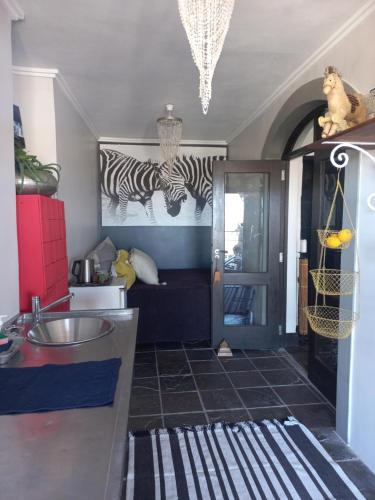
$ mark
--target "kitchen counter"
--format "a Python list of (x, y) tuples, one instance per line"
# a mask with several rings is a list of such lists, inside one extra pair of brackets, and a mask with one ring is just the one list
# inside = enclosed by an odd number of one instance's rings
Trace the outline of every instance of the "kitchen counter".
[[(113, 406), (109, 406), (39, 413), (0, 416), (0, 497), (5, 500), (103, 500), (120, 500), (124, 473), (128, 414), (138, 317), (138, 309), (104, 311), (85, 311), (84, 315), (104, 317), (115, 322), (115, 329), (108, 335), (96, 340), (72, 346), (56, 347), (37, 346), (25, 340), (20, 351), (5, 367), (22, 367), (39, 366), (49, 363), (64, 364), (121, 357), (122, 361)], [(52, 319), (66, 317), (66, 313), (45, 313), (41, 318)], [(68, 315), (83, 315), (75, 312)]]

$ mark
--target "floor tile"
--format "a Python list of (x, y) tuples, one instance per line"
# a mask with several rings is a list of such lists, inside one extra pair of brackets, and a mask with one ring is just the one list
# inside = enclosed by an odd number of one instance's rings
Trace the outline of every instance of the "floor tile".
[(246, 355), (246, 356), (250, 358), (265, 357), (275, 356), (275, 353), (271, 350), (244, 350), (244, 352)]
[(286, 386), (274, 387), (275, 391), (281, 399), (286, 405), (293, 404), (300, 404), (317, 403), (322, 401), (308, 386), (304, 385), (294, 385), (290, 386)]
[(283, 406), (283, 404), (276, 394), (275, 394), (271, 388), (265, 387), (260, 388), (254, 388), (238, 389), (238, 392), (246, 407), (249, 408), (263, 407), (274, 406)]
[(289, 366), (282, 358), (275, 356), (274, 357), (256, 358), (252, 358), (252, 362), (258, 370), (265, 370), (270, 369), (268, 370), (278, 369), (289, 368)]
[(156, 415), (161, 414), (160, 399), (159, 392), (142, 389), (142, 392), (133, 391), (130, 402), (130, 411), (129, 409), (130, 416), (147, 415)]
[(178, 393), (162, 393), (162, 398), (163, 410), (164, 414), (169, 413), (183, 413), (197, 411), (202, 411), (202, 408), (199, 397), (197, 392), (182, 392)]
[(199, 389), (202, 390), (218, 389), (231, 388), (231, 384), (227, 377), (224, 373), (219, 373), (215, 374), (195, 374), (195, 380)]
[(207, 373), (218, 373), (223, 371), (223, 370), (220, 364), (217, 360), (209, 360), (205, 361), (192, 361), (190, 362), (191, 366), (191, 369), (194, 374)]
[(158, 363), (167, 362), (183, 362), (187, 360), (186, 355), (184, 350), (180, 349), (181, 350), (168, 350), (158, 351), (156, 352), (156, 356)]
[(163, 350), (175, 350), (182, 349), (182, 347), (183, 347), (181, 342), (170, 342), (166, 341), (168, 342), (157, 342), (155, 345), (156, 350), (158, 351)]
[(162, 392), (178, 392), (195, 391), (196, 389), (195, 383), (192, 375), (180, 375), (176, 376), (164, 376), (160, 377), (160, 388)]
[(165, 427), (169, 428), (180, 427), (184, 426), (188, 427), (196, 425), (202, 425), (207, 423), (206, 415), (202, 412), (196, 413), (188, 412), (190, 413), (173, 414), (169, 414), (165, 415), (164, 419), (165, 423)]
[(313, 404), (311, 405), (297, 405), (299, 406), (287, 405), (292, 412), (292, 413), (299, 421), (305, 425), (310, 428), (329, 427), (335, 427), (335, 414), (331, 408), (326, 404)]
[(270, 370), (260, 371), (269, 384), (273, 386), (284, 385), (291, 385), (304, 383), (304, 381), (299, 374), (295, 371), (291, 369), (284, 369), (280, 370)]
[(163, 426), (161, 416), (145, 416), (143, 417), (129, 417), (128, 422), (128, 431), (135, 431), (155, 429), (162, 428)]
[(339, 462), (339, 465), (362, 493), (367, 500), (375, 499), (375, 476), (363, 463), (358, 460), (352, 460), (350, 461)]
[(228, 410), (208, 411), (207, 413), (208, 419), (210, 423), (215, 423), (219, 422), (224, 423), (235, 423), (243, 421), (249, 420), (249, 415), (245, 409), (241, 409), (237, 410)]
[(235, 391), (232, 389), (217, 389), (219, 390), (200, 391), (204, 406), (207, 411), (210, 410), (233, 409), (243, 408), (243, 406)]
[(139, 343), (141, 344), (136, 344), (136, 352), (146, 352), (155, 351), (155, 344), (151, 343)]
[(291, 413), (286, 406), (279, 406), (281, 407), (257, 408), (249, 410), (252, 419), (257, 422), (265, 420), (265, 419), (270, 420), (277, 419), (281, 421), (285, 419), (289, 416), (291, 416)]
[(320, 429), (313, 432), (314, 435), (329, 454), (335, 461), (344, 460), (350, 460), (355, 458), (355, 454), (351, 449), (337, 434), (333, 429), (328, 428), (326, 429)]
[(134, 392), (135, 389), (145, 388), (154, 390), (158, 391), (159, 389), (159, 382), (157, 377), (149, 377), (145, 378), (134, 378), (132, 382), (132, 391)]
[(254, 366), (250, 360), (246, 358), (241, 359), (220, 358), (222, 359), (220, 359), (223, 365), (225, 371), (229, 372), (242, 371), (247, 371), (254, 370)]
[(293, 353), (291, 355), (298, 364), (302, 366), (307, 372), (308, 369), (308, 354), (306, 353)]
[(227, 374), (231, 380), (233, 384), (236, 388), (252, 387), (267, 386), (267, 383), (264, 377), (262, 377), (261, 373), (256, 371), (244, 371), (240, 372), (232, 372)]
[(138, 364), (144, 364), (155, 363), (156, 360), (154, 351), (150, 352), (141, 352), (137, 353), (136, 351), (134, 362)]
[(190, 368), (187, 362), (182, 363), (178, 363), (170, 362), (168, 363), (161, 363), (158, 365), (159, 373), (160, 376), (169, 375), (180, 375), (189, 374), (190, 372)]
[(202, 360), (211, 360), (216, 359), (216, 355), (214, 351), (211, 349), (192, 349), (190, 350), (186, 350), (186, 354), (189, 360), (197, 361)]
[(195, 341), (191, 341), (183, 342), (183, 345), (185, 349), (196, 349), (207, 348), (211, 348), (211, 342), (208, 340), (206, 340), (202, 341), (199, 340)]
[(157, 363), (142, 364), (144, 363), (140, 364), (134, 364), (133, 375), (136, 378), (150, 377), (154, 377), (157, 375), (156, 364)]
[(157, 359), (159, 375), (179, 375), (186, 374), (190, 372), (190, 368), (187, 362), (184, 350), (178, 351), (157, 351)]

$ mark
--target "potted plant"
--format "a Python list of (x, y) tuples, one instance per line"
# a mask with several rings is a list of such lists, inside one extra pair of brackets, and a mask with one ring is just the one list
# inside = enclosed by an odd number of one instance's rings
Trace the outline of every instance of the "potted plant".
[(44, 165), (39, 161), (35, 155), (28, 154), (24, 148), (15, 140), (15, 158), (16, 180), (16, 190), (17, 194), (42, 194), (48, 196), (52, 196), (57, 190), (58, 184), (60, 177), (60, 165), (53, 163)]

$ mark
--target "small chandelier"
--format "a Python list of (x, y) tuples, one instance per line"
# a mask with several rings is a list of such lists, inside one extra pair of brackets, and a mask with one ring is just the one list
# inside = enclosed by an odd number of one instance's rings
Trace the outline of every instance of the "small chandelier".
[(168, 166), (169, 173), (172, 173), (174, 162), (178, 153), (180, 141), (182, 136), (182, 119), (173, 116), (174, 104), (168, 104), (164, 107), (166, 108), (166, 116), (157, 119), (157, 127), (161, 150), (162, 157)]
[(208, 107), (210, 102), (212, 89), (212, 80), (216, 65), (220, 56), (228, 29), (234, 5), (234, 0), (178, 0), (180, 16), (188, 38), (194, 62), (199, 70), (200, 74), (199, 96), (202, 104), (203, 113), (207, 115)]

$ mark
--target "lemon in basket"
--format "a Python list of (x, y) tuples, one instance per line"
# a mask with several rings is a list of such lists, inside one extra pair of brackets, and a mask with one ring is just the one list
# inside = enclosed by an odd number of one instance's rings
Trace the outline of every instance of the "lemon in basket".
[(339, 248), (341, 246), (342, 242), (339, 238), (337, 234), (332, 234), (326, 238), (325, 243), (328, 248), (335, 249)]
[(338, 232), (337, 236), (341, 242), (342, 243), (347, 243), (352, 240), (353, 236), (352, 231), (349, 229), (342, 229), (342, 230)]

